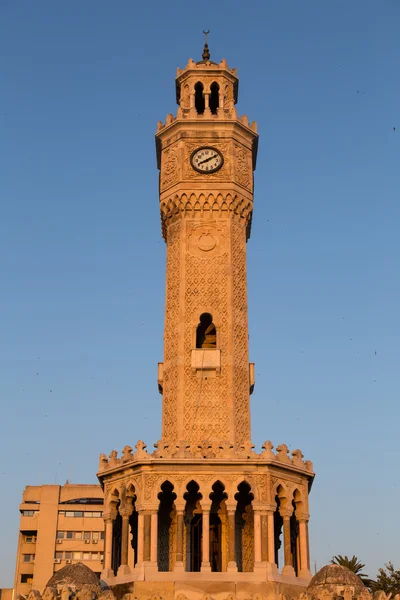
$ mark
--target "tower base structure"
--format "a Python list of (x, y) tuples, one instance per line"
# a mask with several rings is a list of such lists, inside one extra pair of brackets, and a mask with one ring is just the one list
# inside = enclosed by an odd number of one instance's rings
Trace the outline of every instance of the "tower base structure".
[(120, 457), (114, 450), (108, 459), (101, 455), (98, 477), (105, 491), (105, 552), (102, 579), (114, 590), (122, 589), (138, 597), (146, 592), (173, 600), (182, 595), (190, 599), (208, 595), (223, 600), (229, 596), (248, 598), (264, 589), (267, 596), (286, 593), (293, 598), (306, 588), (311, 578), (308, 545), (308, 495), (314, 475), (311, 461), (303, 461), (301, 450), (293, 450), (290, 456), (286, 445), (280, 445), (274, 453), (272, 442), (265, 442), (259, 454), (249, 441), (236, 451), (228, 442), (206, 443), (194, 452), (184, 440), (173, 452), (160, 440), (153, 453), (147, 453), (145, 443), (138, 441), (135, 453), (129, 445), (125, 447)]

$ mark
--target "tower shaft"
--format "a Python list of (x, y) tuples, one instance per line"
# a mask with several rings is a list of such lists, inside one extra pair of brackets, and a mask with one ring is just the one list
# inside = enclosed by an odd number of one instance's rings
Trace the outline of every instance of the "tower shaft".
[(250, 439), (250, 411), (249, 400), (253, 370), (249, 364), (246, 263), (246, 241), (249, 235), (253, 202), (253, 181), (257, 136), (254, 125), (250, 126), (246, 117), (238, 120), (234, 104), (237, 92), (237, 77), (223, 61), (218, 65), (202, 62), (187, 65), (186, 70), (178, 71), (177, 84), (179, 107), (177, 117), (168, 116), (166, 126), (160, 126), (156, 136), (160, 171), (160, 204), (163, 232), (167, 245), (166, 302), (164, 339), (164, 363), (160, 367), (159, 386), (163, 396), (162, 440), (172, 447), (183, 440), (193, 447), (210, 442), (229, 442), (236, 448)]

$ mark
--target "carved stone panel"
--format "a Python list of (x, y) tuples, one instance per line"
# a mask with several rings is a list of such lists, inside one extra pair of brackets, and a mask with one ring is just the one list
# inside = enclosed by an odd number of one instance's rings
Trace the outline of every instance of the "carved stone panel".
[(194, 222), (192, 223), (188, 223), (187, 230), (187, 244), (188, 252), (193, 255), (206, 260), (222, 254), (226, 251), (226, 225), (214, 221), (207, 221), (209, 222), (199, 224)]
[(251, 155), (250, 151), (239, 144), (235, 143), (234, 145), (235, 159), (235, 180), (241, 185), (250, 191), (252, 188), (252, 172)]
[(161, 190), (164, 190), (178, 182), (180, 177), (179, 155), (179, 151), (178, 144), (176, 144), (163, 151), (162, 159), (161, 172), (160, 186)]

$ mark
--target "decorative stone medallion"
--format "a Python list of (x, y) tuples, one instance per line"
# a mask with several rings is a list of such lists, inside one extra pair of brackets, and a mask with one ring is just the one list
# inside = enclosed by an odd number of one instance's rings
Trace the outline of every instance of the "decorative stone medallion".
[(215, 239), (208, 230), (200, 234), (200, 235), (197, 239), (197, 244), (199, 249), (205, 252), (208, 252), (214, 249), (216, 245), (216, 241)]
[(190, 254), (206, 259), (222, 254), (225, 250), (225, 228), (223, 224), (218, 224), (214, 221), (210, 221), (206, 224), (201, 224), (192, 222), (188, 222), (187, 227), (187, 249)]

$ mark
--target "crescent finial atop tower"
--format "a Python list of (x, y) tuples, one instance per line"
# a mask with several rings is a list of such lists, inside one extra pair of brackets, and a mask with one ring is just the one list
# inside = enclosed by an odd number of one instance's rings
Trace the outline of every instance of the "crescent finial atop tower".
[(208, 30), (203, 30), (203, 34), (205, 35), (205, 41), (203, 50), (202, 57), (205, 62), (208, 62), (210, 59), (210, 54), (208, 44), (208, 36), (210, 32), (209, 28)]

